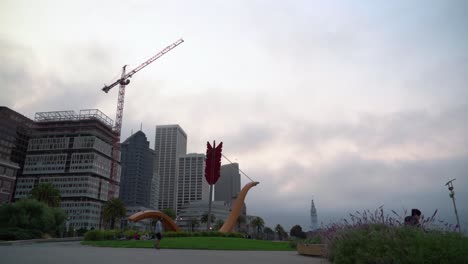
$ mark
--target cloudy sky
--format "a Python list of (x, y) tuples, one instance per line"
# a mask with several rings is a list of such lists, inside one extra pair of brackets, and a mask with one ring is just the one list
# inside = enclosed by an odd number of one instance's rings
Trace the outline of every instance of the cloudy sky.
[(419, 208), (428, 215), (439, 209), (439, 218), (454, 223), (453, 208), (444, 184), (455, 177), (456, 198), (463, 223), (468, 226), (468, 29), (468, 5), (466, 1), (132, 1), (37, 1), (1, 0), (0, 5), (0, 103), (33, 119), (35, 112), (98, 108), (114, 119), (117, 99), (117, 88), (105, 95), (100, 88), (116, 79), (124, 63), (134, 67), (179, 38), (184, 38), (184, 43), (134, 76), (127, 88), (122, 139), (139, 129), (141, 122), (153, 148), (155, 125), (179, 123), (187, 133), (189, 152), (205, 153), (206, 140), (224, 141), (224, 155), (240, 164), (242, 170), (261, 184), (251, 190), (247, 198), (248, 214), (262, 216), (270, 227), (279, 223), (288, 228), (295, 224), (310, 227), (310, 200), (314, 197), (320, 221), (326, 222), (344, 217), (357, 210), (375, 209), (383, 204), (386, 211)]

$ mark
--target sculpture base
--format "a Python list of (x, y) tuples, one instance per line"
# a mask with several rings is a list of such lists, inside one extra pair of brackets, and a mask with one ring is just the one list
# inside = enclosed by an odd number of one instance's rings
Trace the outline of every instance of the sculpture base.
[(303, 244), (299, 243), (298, 245), (297, 243), (297, 250), (299, 254), (303, 255), (314, 256), (325, 257), (327, 252), (326, 251), (326, 244)]

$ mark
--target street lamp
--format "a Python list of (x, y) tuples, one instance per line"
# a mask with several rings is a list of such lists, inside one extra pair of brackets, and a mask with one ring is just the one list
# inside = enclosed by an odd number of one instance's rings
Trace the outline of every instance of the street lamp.
[(454, 181), (457, 179), (453, 179), (451, 180), (444, 185), (448, 186), (448, 191), (449, 189), (450, 193), (449, 195), (453, 202), (455, 214), (457, 222), (458, 229), (461, 234), (461, 228), (460, 224), (457, 210), (455, 200), (455, 194), (453, 185), (453, 181)]

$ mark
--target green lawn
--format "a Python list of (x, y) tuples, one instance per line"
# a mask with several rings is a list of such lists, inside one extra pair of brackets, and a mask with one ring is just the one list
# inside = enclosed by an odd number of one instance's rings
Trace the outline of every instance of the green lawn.
[[(259, 240), (255, 240), (239, 238), (211, 237), (169, 237), (162, 240), (160, 245), (162, 249), (195, 249), (218, 250), (251, 250), (274, 251), (292, 251), (296, 249), (290, 247), (288, 242), (276, 242)], [(110, 240), (108, 241), (83, 241), (82, 245), (89, 245), (101, 247), (113, 247), (136, 248), (152, 248), (154, 242), (152, 241), (133, 240), (125, 241), (118, 241)]]

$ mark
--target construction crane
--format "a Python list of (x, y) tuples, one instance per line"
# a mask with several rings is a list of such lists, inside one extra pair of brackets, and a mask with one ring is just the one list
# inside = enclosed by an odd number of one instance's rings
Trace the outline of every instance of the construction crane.
[(159, 52), (130, 72), (126, 73), (126, 65), (123, 66), (122, 71), (121, 78), (109, 85), (105, 85), (102, 89), (106, 94), (111, 89), (119, 84), (119, 90), (116, 115), (115, 122), (113, 129), (117, 136), (112, 143), (112, 154), (110, 186), (108, 196), (109, 199), (115, 197), (118, 179), (117, 179), (119, 168), (116, 160), (120, 160), (120, 139), (122, 124), (124, 104), (125, 86), (129, 84), (130, 82), (129, 78), (156, 60), (176, 47), (184, 42), (184, 39), (179, 39)]

